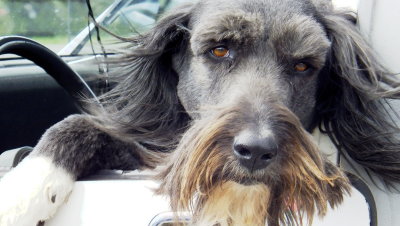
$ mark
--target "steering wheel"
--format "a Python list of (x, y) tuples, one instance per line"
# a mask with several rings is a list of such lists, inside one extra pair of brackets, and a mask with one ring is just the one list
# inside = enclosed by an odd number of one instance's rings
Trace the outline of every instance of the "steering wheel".
[(30, 39), (20, 36), (4, 36), (0, 38), (0, 54), (15, 54), (31, 61), (43, 69), (51, 76), (67, 91), (79, 105), (82, 104), (82, 97), (90, 98), (101, 105), (98, 99), (92, 90), (79, 74), (74, 71), (56, 54), (44, 46)]

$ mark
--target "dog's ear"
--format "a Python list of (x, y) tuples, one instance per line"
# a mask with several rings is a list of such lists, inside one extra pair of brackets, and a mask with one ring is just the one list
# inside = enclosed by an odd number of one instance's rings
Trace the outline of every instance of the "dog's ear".
[(400, 120), (397, 114), (387, 114), (390, 107), (387, 102), (388, 99), (396, 99), (400, 97), (399, 81), (394, 74), (389, 73), (379, 62), (373, 50), (364, 39), (358, 30), (355, 17), (347, 12), (323, 12), (322, 21), (328, 36), (332, 43), (326, 66), (320, 75), (320, 84), (317, 96), (317, 107), (316, 114), (321, 127), (326, 131), (344, 156), (348, 156), (367, 169), (367, 173), (373, 172), (379, 175), (387, 185), (393, 182), (400, 182), (400, 167), (398, 163), (400, 158), (400, 142), (398, 138), (399, 129), (394, 122)]
[(324, 19), (325, 28), (332, 43), (331, 54), (328, 62), (331, 67), (330, 69), (338, 76), (344, 79), (353, 87), (357, 89), (361, 92), (367, 92), (369, 98), (394, 97), (392, 96), (399, 97), (398, 88), (399, 82), (382, 66), (379, 64), (379, 60), (375, 57), (375, 53), (366, 40), (362, 37), (356, 24), (356, 19), (354, 14), (347, 12), (335, 12), (325, 16)]
[(188, 122), (188, 117), (178, 99), (176, 88), (178, 81), (177, 74), (172, 67), (172, 59), (173, 55), (185, 50), (188, 43), (189, 32), (187, 28), (193, 5), (184, 5), (161, 18), (157, 24), (150, 31), (127, 40), (132, 46), (125, 55), (112, 61), (117, 64), (111, 79), (117, 84), (112, 90), (100, 97), (104, 108), (93, 107), (89, 108), (90, 113), (97, 117), (105, 129), (121, 139), (129, 139), (140, 142), (160, 146), (170, 145), (179, 137), (177, 133)]

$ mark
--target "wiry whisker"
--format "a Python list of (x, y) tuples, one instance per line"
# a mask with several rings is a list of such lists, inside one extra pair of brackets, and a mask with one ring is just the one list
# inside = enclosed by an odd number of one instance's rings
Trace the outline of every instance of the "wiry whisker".
[[(326, 213), (328, 203), (333, 206), (342, 201), (343, 194), (348, 190), (348, 182), (344, 175), (332, 165), (327, 166), (326, 160), (322, 157), (317, 147), (303, 128), (295, 115), (284, 107), (272, 104), (273, 108), (269, 117), (275, 121), (280, 134), (285, 137), (285, 141), (279, 144), (279, 154), (278, 163), (266, 169), (258, 169), (251, 172), (238, 163), (237, 159), (233, 155), (232, 145), (233, 137), (241, 128), (241, 123), (235, 123), (241, 119), (241, 110), (230, 108), (193, 123), (167, 162), (168, 166), (158, 177), (162, 182), (158, 192), (169, 195), (171, 202), (171, 208), (175, 211), (192, 211), (194, 218), (194, 223), (199, 225), (219, 223), (229, 225), (241, 225), (246, 222), (257, 225), (263, 225), (267, 220), (271, 225), (283, 223), (302, 225), (304, 216), (311, 222), (314, 213), (318, 212), (321, 216)], [(246, 209), (250, 209), (258, 214), (250, 214)], [(265, 197), (261, 201), (258, 197)], [(249, 215), (253, 220), (249, 221)]]

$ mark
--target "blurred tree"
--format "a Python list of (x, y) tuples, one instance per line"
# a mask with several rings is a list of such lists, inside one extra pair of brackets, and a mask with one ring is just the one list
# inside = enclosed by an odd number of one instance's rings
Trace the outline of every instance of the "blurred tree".
[(23, 35), (28, 36), (48, 36), (55, 35), (55, 29), (60, 22), (60, 19), (57, 17), (56, 12), (54, 5), (54, 1), (48, 0), (37, 0), (33, 1), (23, 0), (5, 0), (5, 3), (9, 11), (9, 16), (13, 24), (11, 34)]
[[(87, 25), (87, 9), (85, 0), (3, 0), (0, 4), (0, 18), (2, 22), (0, 28), (0, 35), (11, 35), (9, 34), (28, 36), (28, 37), (37, 36), (69, 36), (69, 39), (73, 37)], [(93, 9), (96, 16), (102, 12), (106, 7), (112, 3), (111, 1), (103, 0), (92, 0)]]

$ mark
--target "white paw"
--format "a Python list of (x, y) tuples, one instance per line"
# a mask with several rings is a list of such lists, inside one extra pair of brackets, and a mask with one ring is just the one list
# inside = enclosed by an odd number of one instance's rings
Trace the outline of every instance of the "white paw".
[(52, 217), (60, 205), (66, 201), (73, 188), (74, 181), (71, 175), (65, 170), (54, 165), (49, 157), (32, 157), (28, 156), (17, 167), (0, 179), (0, 226), (36, 226), (39, 221), (43, 221)]

